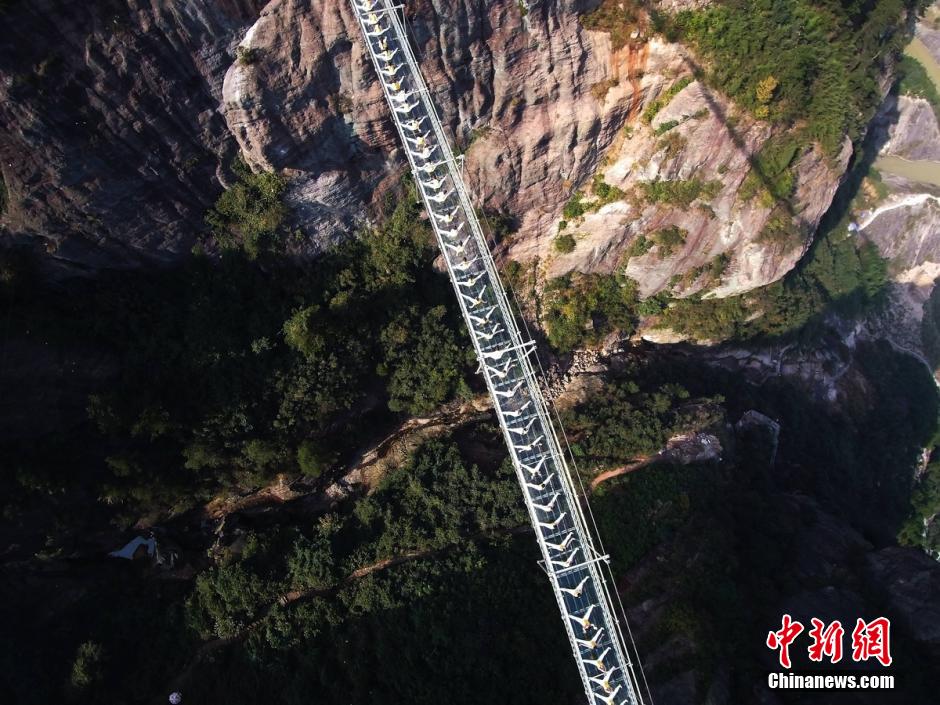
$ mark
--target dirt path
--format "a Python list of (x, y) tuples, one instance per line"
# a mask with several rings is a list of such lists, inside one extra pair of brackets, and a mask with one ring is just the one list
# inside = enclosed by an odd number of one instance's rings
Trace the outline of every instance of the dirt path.
[(427, 417), (408, 419), (375, 444), (359, 452), (336, 479), (325, 488), (296, 477), (278, 476), (273, 483), (244, 494), (213, 499), (204, 508), (204, 515), (218, 521), (231, 514), (276, 504), (285, 504), (301, 500), (309, 501), (322, 494), (323, 506), (327, 507), (335, 498), (340, 486), (362, 485), (368, 493), (384, 477), (390, 467), (402, 461), (412, 449), (427, 439), (474, 420), (486, 418), (489, 413), (488, 397), (480, 397), (467, 403), (449, 405)]
[(600, 473), (592, 479), (589, 485), (590, 492), (593, 493), (600, 484), (612, 478), (620, 476), (629, 473), (646, 466), (658, 459), (659, 454), (656, 455), (643, 457), (632, 463)]
[[(204, 643), (198, 648), (187, 666), (167, 687), (166, 692), (154, 696), (152, 702), (156, 705), (164, 705), (169, 694), (178, 690), (185, 695), (186, 685), (192, 678), (197, 667), (211, 658), (219, 651), (246, 638), (250, 633), (262, 625), (276, 605), (285, 606), (315, 597), (323, 597), (331, 595), (365, 577), (408, 562), (436, 557), (447, 553), (455, 548), (456, 544), (441, 548), (410, 551), (377, 561), (354, 571), (337, 583), (328, 587), (289, 591), (281, 595), (263, 608), (260, 615), (236, 634), (230, 636), (217, 638)], [(520, 534), (533, 530), (529, 524), (519, 526), (478, 535), (472, 538), (482, 538), (508, 534)]]

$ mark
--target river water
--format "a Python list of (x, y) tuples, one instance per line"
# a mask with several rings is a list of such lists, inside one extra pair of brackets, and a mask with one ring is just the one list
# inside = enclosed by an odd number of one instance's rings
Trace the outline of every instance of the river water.
[[(895, 156), (883, 155), (877, 158), (874, 165), (880, 172), (896, 175), (912, 181), (931, 185), (940, 186), (940, 162), (923, 160), (914, 161)], [(918, 61), (924, 66), (929, 77), (940, 92), (940, 67), (926, 46), (920, 39), (915, 37), (905, 50), (905, 53)]]
[(878, 157), (874, 163), (875, 168), (880, 172), (899, 176), (909, 180), (931, 185), (940, 186), (940, 162), (923, 160), (909, 160), (896, 156), (884, 155)]

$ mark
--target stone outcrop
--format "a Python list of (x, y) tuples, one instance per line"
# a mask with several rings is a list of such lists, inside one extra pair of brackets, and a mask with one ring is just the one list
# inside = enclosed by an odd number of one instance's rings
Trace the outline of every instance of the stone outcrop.
[(916, 37), (921, 40), (936, 62), (940, 64), (940, 21), (940, 3), (934, 2), (927, 11), (924, 20), (918, 23), (916, 30)]
[[(725, 296), (758, 287), (780, 278), (800, 259), (818, 222), (829, 205), (852, 151), (848, 142), (836, 160), (836, 170), (818, 150), (807, 151), (795, 162), (796, 189), (789, 218), (800, 233), (792, 242), (765, 241), (760, 234), (772, 216), (772, 209), (755, 198), (742, 197), (740, 190), (751, 169), (752, 158), (772, 134), (768, 125), (738, 114), (726, 99), (695, 81), (680, 91), (647, 126), (638, 124), (608, 156), (610, 164), (600, 171), (605, 181), (629, 194), (627, 199), (608, 204), (573, 225), (578, 243), (571, 254), (553, 257), (547, 269), (550, 277), (573, 269), (611, 272), (625, 264), (624, 272), (638, 282), (643, 296), (671, 287), (672, 280), (709, 265), (718, 255), (728, 258), (721, 274), (709, 281), (693, 276), (680, 294), (708, 288), (711, 296)], [(657, 181), (709, 181), (717, 188), (713, 196), (699, 197), (691, 207), (648, 203), (637, 190), (642, 184)], [(686, 233), (685, 242), (666, 257), (659, 247), (631, 258), (626, 251), (632, 242), (669, 227), (679, 227)]]
[[(880, 148), (881, 158), (875, 164), (881, 175), (882, 189), (869, 188), (867, 208), (855, 214), (861, 236), (875, 244), (880, 254), (888, 260), (891, 280), (886, 305), (869, 316), (864, 325), (866, 334), (887, 339), (897, 347), (917, 356), (935, 372), (940, 364), (940, 322), (937, 305), (936, 282), (940, 274), (940, 128), (936, 112), (928, 101), (919, 98), (890, 95), (875, 120), (873, 133)], [(935, 18), (940, 19), (940, 3), (935, 3), (916, 27), (916, 36), (928, 49), (923, 61), (936, 60), (940, 53), (940, 30), (934, 28)]]
[[(178, 259), (187, 254), (225, 177), (225, 167), (239, 150), (255, 168), (276, 169), (288, 176), (293, 228), (305, 237), (290, 239), (294, 255), (313, 254), (370, 218), (404, 171), (404, 162), (349, 5), (318, 0), (189, 0), (169, 5), (151, 0), (113, 0), (80, 10), (56, 0), (11, 5), (4, 18), (21, 30), (0, 45), (0, 65), (13, 79), (0, 86), (1, 156), (9, 203), (2, 217), (5, 241), (42, 243), (56, 261), (90, 269)], [(519, 226), (509, 257), (547, 259), (564, 202), (602, 171), (609, 182), (628, 191), (641, 180), (692, 175), (722, 181), (712, 217), (702, 209), (633, 208), (625, 202), (610, 204), (578, 226), (582, 241), (573, 255), (548, 262), (547, 275), (571, 269), (611, 271), (637, 234), (673, 223), (690, 231), (685, 248), (669, 257), (650, 255), (631, 261), (628, 271), (649, 295), (721, 253), (734, 253), (725, 278), (708, 284), (717, 296), (745, 290), (781, 277), (802, 254), (805, 238), (784, 248), (756, 242), (769, 212), (735, 197), (747, 170), (747, 159), (769, 135), (767, 126), (742, 120), (734, 131), (727, 127), (728, 102), (694, 83), (667, 105), (651, 127), (640, 125), (641, 111), (691, 69), (686, 49), (653, 37), (642, 19), (624, 47), (614, 47), (607, 32), (585, 31), (577, 16), (591, 7), (580, 0), (556, 0), (528, 5), (506, 0), (479, 5), (460, 0), (414, 0), (406, 10), (419, 60), (448, 131), (466, 156), (466, 175), (482, 209), (510, 214)], [(798, 199), (806, 233), (825, 209), (839, 176), (817, 154), (801, 158)], [(31, 36), (58, 36), (55, 50), (20, 41)], [(669, 12), (706, 3), (679, 0), (659, 3)], [(659, 137), (652, 131), (678, 116), (683, 123)], [(671, 140), (668, 154), (660, 145), (664, 136)]]
[(231, 62), (230, 49), (260, 10), (260, 0), (189, 0), (167, 3), (156, 0), (116, 0), (79, 4), (53, 0), (6, 3), (0, 15), (7, 30), (0, 44), (0, 164), (5, 194), (0, 234), (4, 243), (30, 243), (67, 271), (133, 266), (148, 261), (172, 261), (188, 253), (205, 211), (221, 189), (216, 174), (219, 164), (230, 160), (236, 153), (226, 125), (218, 113), (223, 75)]
[(237, 60), (228, 68), (222, 90), (222, 113), (246, 160), (256, 168), (282, 171), (289, 179), (288, 197), (294, 220), (307, 236), (304, 249), (316, 251), (334, 239), (348, 235), (356, 221), (369, 214), (369, 204), (380, 199), (383, 182), (399, 178), (402, 166), (398, 147), (379, 83), (375, 79), (370, 59), (358, 37), (360, 31), (348, 2), (303, 2), (299, 0), (276, 0), (269, 2), (236, 48)]
[(911, 160), (927, 160), (940, 161), (940, 128), (932, 106), (927, 100), (905, 96), (892, 96), (888, 98), (884, 111), (897, 115), (897, 121), (887, 126), (887, 141), (882, 149), (882, 153), (901, 157)]

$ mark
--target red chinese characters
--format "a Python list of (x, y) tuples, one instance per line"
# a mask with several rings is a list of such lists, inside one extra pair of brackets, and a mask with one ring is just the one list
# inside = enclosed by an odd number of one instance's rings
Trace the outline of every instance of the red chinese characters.
[(804, 629), (802, 623), (793, 620), (789, 614), (784, 614), (782, 620), (782, 628), (777, 632), (772, 631), (768, 633), (766, 644), (770, 649), (779, 649), (779, 660), (781, 667), (789, 669), (791, 665), (789, 653), (789, 647)]
[(827, 626), (824, 622), (814, 617), (811, 621), (812, 627), (809, 634), (813, 641), (808, 650), (810, 661), (821, 662), (824, 656), (828, 657), (831, 663), (838, 663), (842, 658), (842, 645), (844, 630), (840, 621), (836, 620)]
[(852, 659), (857, 662), (866, 661), (873, 658), (877, 660), (885, 667), (890, 666), (892, 659), (890, 652), (890, 621), (886, 618), (880, 617), (869, 622), (859, 618), (852, 633)]
[[(852, 660), (858, 663), (875, 659), (884, 667), (890, 666), (892, 662), (890, 651), (890, 620), (884, 617), (880, 617), (867, 622), (859, 617), (851, 634)], [(843, 641), (846, 632), (839, 619), (827, 624), (814, 616), (811, 620), (811, 628), (807, 633), (811, 640), (808, 650), (809, 661), (819, 663), (826, 659), (833, 664), (839, 663), (843, 657)], [(766, 644), (768, 648), (779, 651), (778, 658), (781, 667), (790, 669), (792, 665), (789, 651), (790, 647), (805, 629), (802, 623), (794, 619), (788, 614), (783, 614), (781, 629), (768, 633)]]

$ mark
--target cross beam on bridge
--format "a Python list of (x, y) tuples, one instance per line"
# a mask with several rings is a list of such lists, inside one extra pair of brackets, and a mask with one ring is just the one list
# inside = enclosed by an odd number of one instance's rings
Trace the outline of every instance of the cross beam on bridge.
[(504, 435), (542, 555), (541, 564), (549, 578), (590, 705), (643, 705), (639, 687), (607, 583), (599, 566), (608, 558), (597, 551), (529, 357), (533, 342), (522, 338), (452, 151), (411, 48), (396, 5), (390, 0), (350, 0), (422, 199), (427, 210)]

